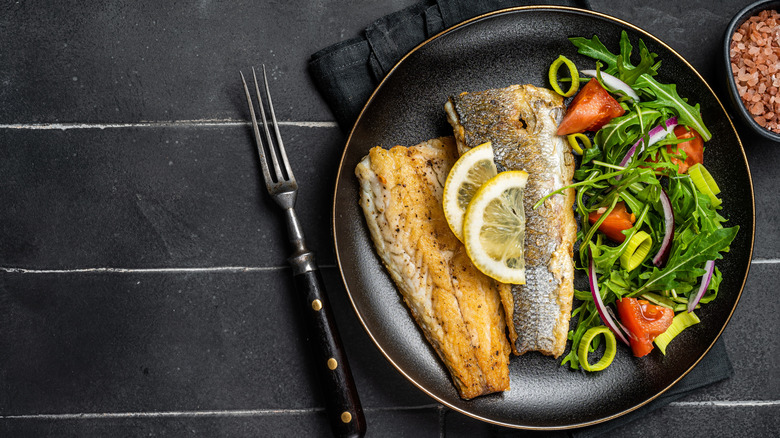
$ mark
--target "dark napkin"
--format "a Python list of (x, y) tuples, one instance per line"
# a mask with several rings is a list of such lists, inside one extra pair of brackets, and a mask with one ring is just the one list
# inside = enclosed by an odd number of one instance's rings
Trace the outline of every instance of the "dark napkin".
[(586, 438), (599, 437), (614, 429), (627, 424), (637, 419), (647, 415), (651, 412), (711, 384), (730, 378), (733, 374), (733, 369), (723, 340), (719, 339), (701, 361), (682, 379), (666, 392), (651, 402), (639, 409), (610, 421), (591, 426), (570, 431), (570, 435), (575, 438)]
[[(502, 8), (536, 5), (539, 1), (517, 0), (426, 0), (381, 18), (367, 27), (362, 35), (328, 47), (314, 54), (309, 61), (309, 70), (315, 84), (329, 106), (342, 129), (348, 132), (368, 99), (381, 80), (397, 61), (423, 41), (452, 26), (473, 17)], [(568, 6), (590, 9), (589, 0), (552, 0), (545, 3), (549, 5)]]
[[(386, 73), (408, 52), (426, 39), (452, 26), (475, 16), (502, 8), (540, 4), (534, 1), (510, 0), (427, 0), (379, 19), (366, 28), (363, 35), (328, 47), (314, 54), (309, 61), (309, 70), (314, 82), (333, 112), (343, 130), (349, 131), (365, 103)], [(700, 388), (731, 377), (733, 370), (722, 340), (718, 340), (711, 350), (691, 372), (664, 394), (641, 408), (610, 421), (596, 425), (570, 431), (569, 435), (578, 438), (596, 437), (645, 415)], [(587, 0), (549, 1), (544, 4), (590, 8)]]

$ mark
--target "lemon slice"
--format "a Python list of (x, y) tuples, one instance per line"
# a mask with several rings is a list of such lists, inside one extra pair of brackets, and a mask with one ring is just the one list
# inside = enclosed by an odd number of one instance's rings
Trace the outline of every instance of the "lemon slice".
[(529, 175), (524, 171), (507, 171), (500, 173), (483, 184), (468, 205), (464, 219), (464, 243), (468, 254), (475, 266), (485, 274), (503, 283), (525, 284), (524, 246), (525, 230), (525, 217), (523, 203), (523, 192)]
[(467, 206), (482, 184), (497, 174), (496, 166), (493, 160), (493, 151), (491, 143), (486, 142), (470, 150), (460, 157), (453, 166), (448, 175), (445, 183), (443, 195), (443, 206), (445, 217), (453, 233), (462, 241), (463, 237), (463, 220)]

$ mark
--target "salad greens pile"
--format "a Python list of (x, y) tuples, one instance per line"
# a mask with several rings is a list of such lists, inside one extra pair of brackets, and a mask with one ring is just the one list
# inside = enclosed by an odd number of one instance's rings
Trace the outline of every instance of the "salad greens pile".
[[(649, 140), (653, 129), (676, 116), (677, 123), (696, 130), (705, 142), (713, 137), (703, 122), (698, 104), (692, 105), (679, 95), (675, 84), (663, 84), (654, 79), (661, 64), (640, 38), (638, 42), (639, 60), (635, 65), (631, 58), (633, 48), (627, 34), (622, 33), (617, 54), (610, 52), (595, 35), (591, 38), (569, 38), (580, 53), (596, 60), (597, 78), (603, 87), (616, 97), (625, 110), (624, 114), (611, 120), (593, 135), (593, 146), (584, 150), (579, 167), (574, 174), (576, 191), (576, 210), (581, 221), (577, 238), (579, 249), (575, 258), (577, 269), (587, 271), (592, 256), (601, 298), (608, 309), (621, 297), (635, 297), (683, 313), (697, 293), (708, 261), (721, 259), (738, 232), (738, 227), (724, 227), (726, 219), (719, 214), (720, 202), (699, 190), (688, 173), (678, 173), (678, 165), (666, 146), (684, 142), (670, 132), (661, 140), (653, 144)], [(585, 359), (578, 356), (580, 342), (586, 330), (603, 324), (590, 291), (574, 291), (579, 304), (571, 315), (577, 318), (577, 324), (569, 333), (572, 347), (561, 363), (578, 370)], [(625, 232), (626, 238), (622, 245), (609, 241), (588, 218), (591, 213), (599, 211), (605, 218), (619, 202), (623, 202), (636, 218), (633, 228)], [(653, 243), (647, 258), (635, 269), (627, 270), (619, 260), (633, 236), (641, 231), (650, 235)], [(657, 267), (651, 257), (658, 252), (666, 232), (665, 213), (661, 200), (662, 190), (667, 195), (674, 214), (674, 232), (666, 262)], [(705, 304), (716, 298), (721, 280), (721, 272), (715, 267), (706, 292), (697, 305)], [(639, 97), (639, 102), (601, 80), (603, 73), (616, 77), (633, 89)], [(632, 154), (628, 151), (637, 143), (641, 143)], [(589, 350), (598, 348), (598, 337)]]

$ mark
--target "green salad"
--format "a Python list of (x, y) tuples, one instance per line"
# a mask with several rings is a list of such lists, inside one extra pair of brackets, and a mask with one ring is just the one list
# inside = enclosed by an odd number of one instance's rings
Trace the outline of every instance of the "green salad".
[[(632, 59), (633, 47), (627, 34), (622, 32), (618, 54), (608, 50), (598, 38), (569, 38), (581, 54), (593, 59), (593, 70), (573, 69), (573, 63), (564, 58), (570, 71), (577, 72), (571, 83), (586, 83), (570, 103), (558, 134), (568, 136), (576, 151), (581, 150), (581, 162), (574, 175), (576, 194), (575, 208), (580, 219), (575, 258), (575, 267), (588, 273), (591, 291), (575, 291), (576, 302), (572, 315), (577, 321), (569, 333), (571, 348), (561, 364), (593, 371), (606, 368), (614, 355), (614, 336), (630, 346), (635, 356), (649, 355), (654, 343), (664, 355), (666, 346), (678, 332), (699, 321), (694, 310), (716, 299), (721, 278), (717, 263), (738, 233), (738, 226), (727, 227), (727, 220), (718, 212), (722, 208), (717, 184), (703, 165), (704, 143), (713, 138), (702, 117), (699, 106), (680, 96), (675, 84), (664, 84), (655, 79), (662, 64), (640, 39), (637, 44), (639, 54)], [(587, 356), (598, 349), (603, 339), (607, 341), (603, 359), (595, 367), (589, 363)], [(553, 83), (561, 62), (556, 61), (550, 76)]]

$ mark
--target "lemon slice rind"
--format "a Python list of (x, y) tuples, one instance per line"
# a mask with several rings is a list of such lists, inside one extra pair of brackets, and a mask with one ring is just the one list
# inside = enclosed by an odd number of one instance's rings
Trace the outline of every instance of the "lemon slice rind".
[(508, 171), (500, 173), (483, 184), (474, 196), (469, 204), (464, 217), (464, 244), (470, 258), (476, 267), (485, 274), (503, 283), (525, 284), (524, 248), (525, 228), (525, 217), (522, 198), (528, 175), (525, 171)]
[(491, 143), (487, 142), (469, 150), (458, 159), (450, 171), (445, 182), (443, 194), (443, 209), (448, 225), (458, 239), (463, 241), (463, 225), (466, 208), (474, 195), (482, 184), (497, 174), (496, 166), (493, 160), (493, 151)]

